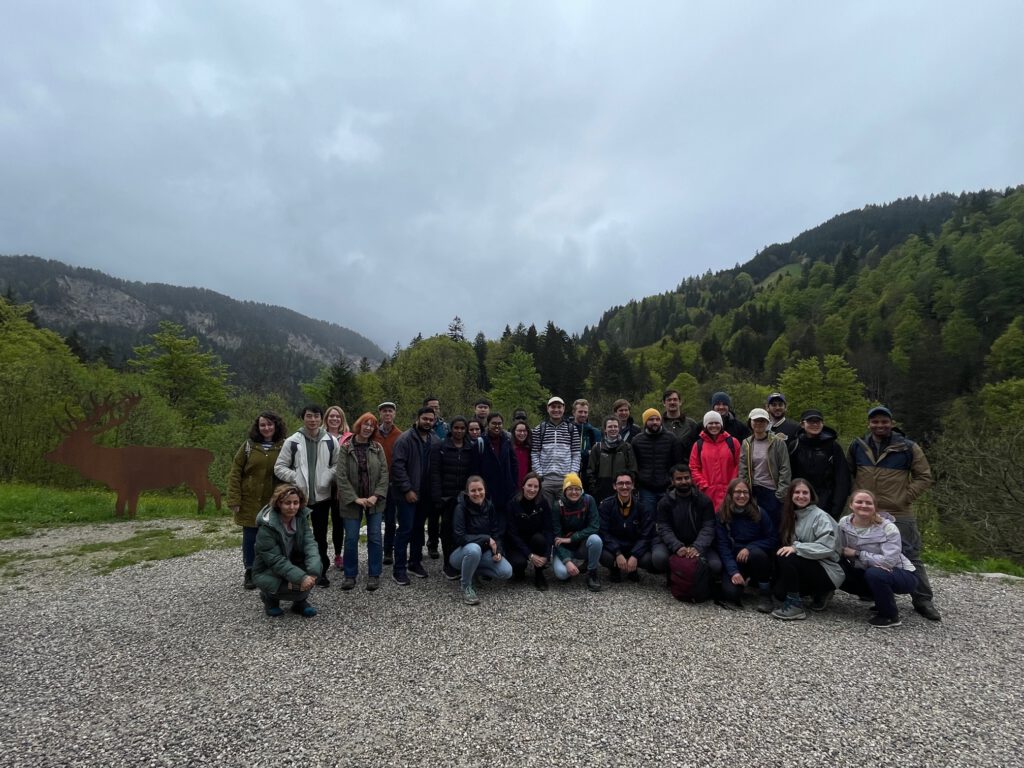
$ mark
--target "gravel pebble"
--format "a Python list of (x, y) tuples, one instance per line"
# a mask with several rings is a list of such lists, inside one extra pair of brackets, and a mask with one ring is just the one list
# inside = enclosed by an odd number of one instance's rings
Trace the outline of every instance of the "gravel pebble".
[(932, 575), (943, 623), (927, 622), (900, 597), (904, 626), (887, 631), (869, 628), (867, 605), (840, 593), (828, 611), (801, 622), (779, 622), (751, 610), (729, 613), (713, 605), (676, 604), (660, 579), (646, 576), (642, 585), (622, 583), (593, 595), (579, 579), (539, 594), (528, 584), (485, 584), (477, 607), (462, 605), (456, 584), (440, 577), (438, 561), (425, 561), (431, 577), (400, 589), (386, 574), (376, 594), (364, 591), (365, 563), (356, 590), (317, 589), (312, 601), (321, 612), (316, 618), (265, 618), (257, 593), (242, 591), (237, 551), (220, 550), (1, 594), (5, 612), (0, 677), (0, 765), (9, 766), (365, 766), (548, 766), (554, 763), (607, 766), (737, 766), (905, 765), (928, 766), (1024, 765), (1020, 615), (1024, 615), (1024, 585), (963, 575)]

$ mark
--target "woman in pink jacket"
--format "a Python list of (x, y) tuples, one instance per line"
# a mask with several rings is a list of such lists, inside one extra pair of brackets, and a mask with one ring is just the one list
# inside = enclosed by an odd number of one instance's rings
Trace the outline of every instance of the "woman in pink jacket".
[(714, 411), (708, 411), (703, 418), (704, 429), (695, 442), (690, 454), (689, 463), (694, 484), (706, 495), (710, 498), (716, 511), (725, 497), (727, 488), (731, 480), (737, 477), (740, 451), (740, 442), (723, 429), (723, 423), (721, 415)]

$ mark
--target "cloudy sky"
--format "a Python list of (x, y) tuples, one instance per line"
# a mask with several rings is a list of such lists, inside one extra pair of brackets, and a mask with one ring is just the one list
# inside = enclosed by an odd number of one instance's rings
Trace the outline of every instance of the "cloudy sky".
[(744, 262), (769, 243), (783, 242), (843, 211), (914, 195), (1024, 184), (1024, 79), (1020, 56), (1024, 3), (1008, 2), (681, 3), (440, 2), (287, 2), (6, 0), (0, 33), (0, 254), (26, 253), (99, 269), (126, 279), (208, 287), (237, 298), (281, 304), (355, 329), (387, 349), (416, 335), (443, 332), (454, 314), (463, 317), (468, 335), (498, 336), (505, 324), (554, 322), (576, 333), (612, 305), (673, 288), (686, 277)]

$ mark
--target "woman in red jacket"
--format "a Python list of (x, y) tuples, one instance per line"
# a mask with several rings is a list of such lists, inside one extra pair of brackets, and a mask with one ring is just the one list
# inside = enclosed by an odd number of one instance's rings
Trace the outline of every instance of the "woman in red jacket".
[(689, 463), (694, 484), (706, 495), (710, 498), (716, 511), (725, 497), (727, 488), (731, 480), (737, 477), (740, 451), (740, 442), (723, 429), (722, 416), (713, 410), (705, 414), (703, 421), (704, 429), (700, 434), (691, 451)]

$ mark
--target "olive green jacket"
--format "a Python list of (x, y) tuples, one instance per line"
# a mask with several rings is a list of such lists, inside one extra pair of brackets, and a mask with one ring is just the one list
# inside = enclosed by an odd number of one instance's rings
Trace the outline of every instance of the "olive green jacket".
[(255, 527), (257, 513), (268, 504), (274, 488), (279, 482), (274, 473), (274, 466), (283, 444), (283, 440), (277, 441), (266, 452), (260, 444), (247, 439), (235, 454), (228, 478), (227, 506), (238, 506), (239, 510), (233, 514), (235, 524), (247, 527)]
[(355, 451), (355, 442), (354, 438), (341, 446), (339, 459), (335, 468), (335, 473), (340, 503), (340, 513), (342, 517), (352, 519), (361, 519), (364, 512), (370, 514), (383, 512), (388, 491), (389, 476), (385, 451), (379, 443), (372, 441), (368, 443), (367, 454), (370, 494), (377, 496), (377, 503), (372, 510), (366, 510), (354, 502), (360, 497), (357, 491), (359, 474), (358, 461)]

